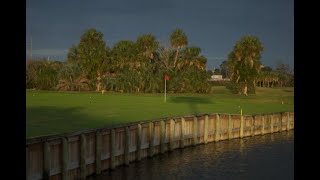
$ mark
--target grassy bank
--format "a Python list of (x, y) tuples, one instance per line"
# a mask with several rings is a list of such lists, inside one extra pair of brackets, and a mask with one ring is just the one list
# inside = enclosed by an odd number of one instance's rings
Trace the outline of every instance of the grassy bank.
[(249, 95), (248, 97), (232, 94), (222, 86), (216, 86), (213, 94), (207, 95), (185, 94), (167, 94), (167, 103), (164, 103), (163, 94), (129, 94), (113, 93), (101, 94), (95, 93), (61, 92), (36, 91), (26, 90), (26, 134), (27, 138), (38, 136), (69, 132), (85, 129), (95, 128), (130, 122), (139, 121), (174, 116), (193, 115), (207, 113), (239, 113), (239, 106), (243, 106), (243, 114), (250, 114), (285, 111), (294, 111), (294, 95), (293, 88), (257, 88), (257, 95)]

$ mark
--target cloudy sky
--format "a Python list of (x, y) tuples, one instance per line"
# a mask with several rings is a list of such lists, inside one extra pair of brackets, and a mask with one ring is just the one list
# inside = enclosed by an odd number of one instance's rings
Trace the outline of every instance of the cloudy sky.
[(273, 67), (280, 62), (288, 64), (293, 68), (294, 62), (294, 7), (293, 0), (176, 0), (26, 0), (26, 8), (26, 55), (30, 56), (30, 40), (32, 36), (33, 56), (47, 57), (54, 59), (64, 60), (69, 48), (73, 45), (79, 43), (81, 34), (88, 28), (95, 28), (104, 34), (104, 39), (109, 47), (121, 40), (135, 40), (140, 34), (153, 33), (159, 41), (164, 42), (168, 41), (170, 33), (176, 28), (182, 28), (189, 38), (189, 45), (199, 46), (202, 50), (202, 54), (208, 58), (207, 69), (218, 67), (232, 49), (236, 41), (245, 35), (256, 35), (264, 45), (264, 49), (261, 60), (263, 64)]

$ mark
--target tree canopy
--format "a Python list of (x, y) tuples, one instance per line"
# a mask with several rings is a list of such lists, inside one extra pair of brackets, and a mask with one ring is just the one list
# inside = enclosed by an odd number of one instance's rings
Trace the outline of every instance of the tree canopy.
[[(180, 29), (176, 29), (169, 35), (170, 46), (166, 46), (160, 45), (155, 36), (151, 34), (144, 34), (137, 37), (136, 41), (128, 40), (121, 40), (115, 43), (112, 47), (108, 47), (105, 42), (103, 34), (95, 29), (91, 28), (86, 30), (80, 37), (79, 43), (70, 47), (67, 57), (67, 61), (63, 63), (53, 72), (54, 76), (47, 76), (53, 79), (47, 89), (53, 89), (67, 91), (83, 91), (94, 90), (99, 91), (103, 90), (107, 91), (126, 92), (147, 92), (158, 93), (164, 91), (164, 75), (167, 74), (171, 77), (167, 87), (168, 92), (194, 92), (198, 93), (209, 92), (210, 89), (207, 82), (206, 71), (206, 65), (207, 59), (201, 55), (201, 48), (196, 46), (188, 47), (188, 39), (185, 33)], [(37, 63), (33, 63), (34, 65), (27, 65), (27, 87), (40, 87), (36, 77), (43, 71)], [(42, 78), (47, 77), (42, 75)]]
[[(168, 92), (177, 93), (206, 93), (210, 92), (210, 84), (208, 83), (211, 73), (206, 71), (207, 58), (201, 54), (201, 48), (196, 46), (188, 46), (188, 38), (184, 31), (178, 28), (173, 30), (169, 35), (167, 44), (160, 44), (153, 34), (143, 34), (137, 37), (136, 40), (121, 40), (115, 43), (112, 47), (108, 47), (104, 39), (104, 35), (95, 29), (91, 28), (86, 30), (80, 37), (79, 43), (71, 46), (67, 55), (67, 59), (65, 62), (41, 60), (39, 61), (32, 60), (27, 62), (26, 71), (26, 87), (48, 90), (77, 91), (91, 91), (136, 92), (159, 93), (164, 91), (164, 75), (167, 74), (171, 77), (167, 84), (167, 88)], [(284, 64), (279, 64), (274, 70), (267, 66), (261, 68), (260, 58), (263, 50), (263, 46), (258, 37), (252, 36), (245, 36), (236, 42), (234, 48), (229, 54), (227, 61), (223, 61), (220, 66), (220, 70), (216, 69), (215, 74), (220, 74), (225, 78), (230, 78), (232, 87), (236, 92), (241, 94), (254, 93), (256, 84), (269, 87), (276, 86), (284, 86), (293, 85), (293, 73), (291, 73), (288, 66)]]
[(261, 61), (260, 63), (261, 54), (263, 50), (263, 46), (258, 37), (250, 35), (242, 37), (239, 41), (237, 41), (233, 49), (230, 53), (228, 57), (228, 62), (230, 73), (230, 77), (232, 81), (236, 87), (238, 93), (242, 94), (247, 95), (249, 85), (249, 92), (255, 93), (255, 86), (261, 67)]

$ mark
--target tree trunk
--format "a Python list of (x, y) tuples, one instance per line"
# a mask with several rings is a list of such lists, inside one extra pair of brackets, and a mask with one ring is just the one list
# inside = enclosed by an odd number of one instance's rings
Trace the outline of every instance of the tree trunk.
[(174, 62), (174, 68), (175, 68), (178, 56), (179, 50), (179, 48), (177, 48), (176, 54)]
[(98, 92), (100, 92), (101, 88), (101, 73), (97, 71), (97, 77), (96, 90)]
[(244, 84), (243, 93), (246, 97), (247, 95), (247, 83)]

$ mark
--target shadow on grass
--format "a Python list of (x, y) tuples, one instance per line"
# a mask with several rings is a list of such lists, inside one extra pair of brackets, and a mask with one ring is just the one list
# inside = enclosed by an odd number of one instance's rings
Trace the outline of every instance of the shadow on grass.
[(198, 105), (201, 104), (212, 104), (213, 102), (207, 97), (194, 97), (180, 96), (178, 97), (170, 97), (169, 101), (172, 103), (179, 103), (188, 104), (189, 106), (190, 112), (194, 115), (199, 115), (200, 113)]
[(83, 112), (84, 108), (82, 107), (73, 107), (69, 108), (65, 107), (43, 106), (38, 107), (26, 107), (26, 137), (29, 138), (39, 136), (57, 134), (72, 132), (86, 129), (95, 128), (103, 125), (101, 121), (96, 117), (91, 116)]

